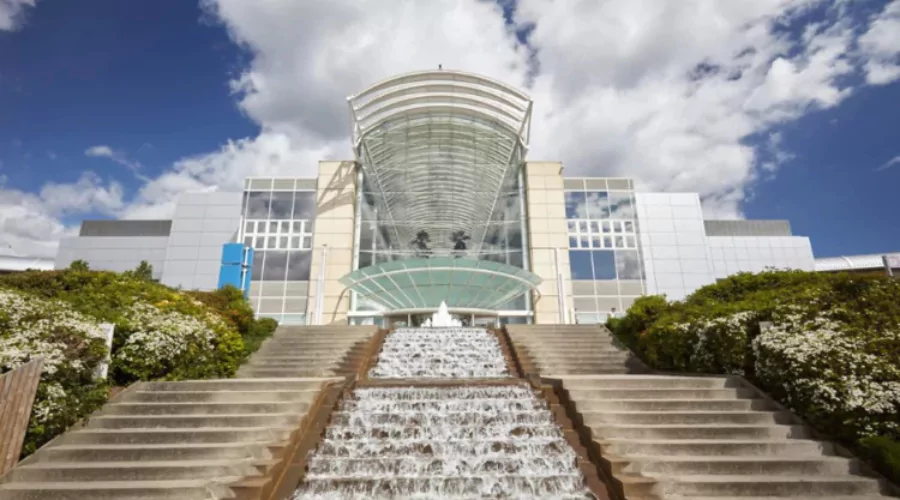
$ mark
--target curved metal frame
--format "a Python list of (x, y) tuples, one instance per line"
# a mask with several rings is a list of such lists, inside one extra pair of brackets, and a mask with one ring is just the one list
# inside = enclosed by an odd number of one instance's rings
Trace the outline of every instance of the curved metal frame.
[(438, 70), (402, 74), (375, 84), (348, 99), (353, 126), (353, 144), (357, 160), (381, 197), (381, 210), (399, 242), (410, 242), (420, 230), (439, 230), (435, 240), (446, 244), (451, 231), (463, 231), (471, 238), (470, 252), (479, 253), (484, 241), (488, 223), (496, 207), (504, 185), (517, 170), (527, 151), (530, 129), (532, 101), (528, 95), (504, 83), (478, 75), (458, 71)]

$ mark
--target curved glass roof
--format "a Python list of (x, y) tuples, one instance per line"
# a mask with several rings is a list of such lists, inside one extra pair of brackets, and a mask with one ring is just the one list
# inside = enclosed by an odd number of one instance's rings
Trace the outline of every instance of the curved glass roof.
[(341, 278), (340, 282), (360, 295), (383, 305), (392, 310), (413, 309), (437, 309), (442, 301), (446, 301), (448, 307), (496, 310), (503, 304), (520, 296), (537, 287), (543, 281), (536, 275), (518, 267), (490, 261), (456, 258), (430, 258), (389, 262), (357, 270)]
[[(414, 239), (418, 230), (445, 232), (462, 231), (472, 239), (472, 251), (478, 253), (485, 236), (486, 225), (495, 209), (503, 189), (516, 174), (527, 149), (532, 103), (528, 95), (503, 83), (478, 75), (456, 71), (436, 70), (399, 75), (376, 84), (348, 98), (353, 124), (354, 149), (370, 186), (380, 194), (379, 211), (395, 233), (396, 241), (407, 242)], [(436, 241), (447, 242), (451, 239), (442, 233), (432, 238)]]

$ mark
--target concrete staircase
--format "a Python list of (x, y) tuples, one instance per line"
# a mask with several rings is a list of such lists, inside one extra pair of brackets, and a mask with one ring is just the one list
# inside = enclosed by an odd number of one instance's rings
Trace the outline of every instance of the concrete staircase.
[(658, 375), (615, 375), (581, 376), (566, 375), (559, 378), (585, 425), (591, 429), (594, 440), (625, 498), (645, 500), (667, 498), (715, 500), (724, 499), (760, 500), (785, 497), (870, 500), (881, 498), (882, 486), (878, 480), (860, 475), (858, 460), (836, 456), (833, 444), (813, 440), (809, 429), (796, 424), (789, 412), (776, 410), (773, 404), (735, 377), (682, 377)]
[(175, 500), (248, 499), (270, 486), (270, 473), (279, 469), (292, 444), (297, 442), (304, 428), (304, 418), (327, 383), (336, 379), (331, 375), (355, 372), (375, 327), (281, 327), (239, 371), (237, 379), (170, 382), (145, 382), (134, 384), (80, 425), (50, 442), (0, 479), (0, 500)]
[(369, 342), (376, 329), (372, 326), (357, 326), (340, 325), (336, 326), (280, 326), (272, 337), (267, 340), (245, 365), (241, 367), (237, 374), (239, 378), (308, 377), (326, 377), (349, 374), (355, 371), (357, 365), (368, 352)]
[(175, 382), (146, 382), (134, 384), (80, 426), (55, 439), (15, 467), (0, 484), (0, 500), (74, 499), (138, 499), (142, 500), (240, 498), (257, 490), (265, 482), (255, 480), (276, 464), (327, 379), (293, 379), (216, 380)]
[(506, 329), (520, 363), (525, 373), (550, 375), (585, 374), (622, 374), (642, 371), (640, 362), (634, 358), (628, 350), (620, 346), (607, 329), (600, 325), (507, 325)]

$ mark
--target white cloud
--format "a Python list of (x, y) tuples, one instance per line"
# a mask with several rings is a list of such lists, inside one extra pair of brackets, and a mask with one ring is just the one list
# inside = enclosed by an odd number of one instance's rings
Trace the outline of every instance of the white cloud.
[[(518, 0), (513, 26), (506, 25), (500, 6), (485, 0), (333, 0), (326, 2), (200, 0), (202, 8), (226, 27), (232, 39), (252, 53), (249, 65), (230, 83), (240, 108), (262, 128), (259, 136), (226, 142), (218, 151), (183, 159), (159, 176), (144, 183), (133, 200), (111, 210), (122, 217), (168, 217), (178, 192), (212, 186), (236, 190), (246, 175), (272, 174), (313, 175), (318, 160), (351, 158), (350, 126), (345, 97), (393, 74), (439, 66), (485, 74), (527, 90), (536, 99), (530, 159), (563, 160), (568, 174), (633, 176), (643, 189), (700, 192), (707, 212), (718, 217), (741, 216), (741, 205), (753, 185), (792, 157), (772, 128), (814, 110), (836, 106), (858, 88), (848, 87), (848, 75), (865, 74), (871, 84), (890, 80), (890, 65), (896, 63), (896, 0), (861, 26), (838, 14), (850, 4), (825, 0), (761, 0), (746, 2), (660, 0), (655, 2), (554, 0)], [(128, 157), (102, 144), (85, 152), (126, 164)], [(830, 14), (798, 30), (785, 27), (814, 16), (817, 8)], [(516, 30), (530, 31), (527, 45), (518, 41)], [(749, 137), (765, 138), (750, 144)]]
[(883, 164), (878, 167), (876, 171), (886, 170), (900, 164), (900, 155), (897, 155)]
[(22, 19), (26, 7), (33, 7), (37, 0), (0, 0), (0, 31), (9, 31), (14, 30), (21, 26)]
[(866, 77), (868, 83), (877, 85), (890, 83), (900, 78), (900, 0), (894, 0), (873, 20), (867, 32), (860, 37), (859, 41), (860, 49), (868, 60), (865, 65)]
[(84, 154), (89, 157), (98, 157), (107, 158), (118, 164), (122, 165), (128, 169), (141, 181), (150, 182), (150, 179), (140, 174), (141, 165), (139, 161), (131, 160), (124, 152), (113, 150), (109, 145), (96, 145), (85, 150)]

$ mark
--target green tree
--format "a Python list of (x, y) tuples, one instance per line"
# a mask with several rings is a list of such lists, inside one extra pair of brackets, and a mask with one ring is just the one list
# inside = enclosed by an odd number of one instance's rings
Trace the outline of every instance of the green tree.
[(464, 256), (468, 247), (468, 241), (472, 238), (463, 230), (456, 230), (451, 234), (450, 239), (453, 244), (453, 254), (457, 257)]
[(134, 271), (133, 273), (136, 278), (147, 281), (151, 281), (152, 279), (153, 270), (152, 266), (146, 260), (142, 260)]
[(431, 253), (430, 242), (430, 236), (428, 232), (424, 230), (420, 230), (414, 239), (410, 241), (410, 246), (414, 248), (417, 257), (423, 258), (428, 257)]
[(74, 271), (86, 271), (90, 270), (89, 264), (85, 260), (79, 259), (71, 263), (69, 268)]

